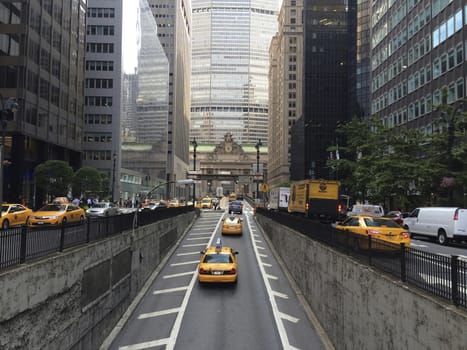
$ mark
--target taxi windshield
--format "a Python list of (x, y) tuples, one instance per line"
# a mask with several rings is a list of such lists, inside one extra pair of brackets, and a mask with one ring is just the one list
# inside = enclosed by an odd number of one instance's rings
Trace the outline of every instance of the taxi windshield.
[(4, 205), (2, 205), (2, 210), (0, 211), (5, 212), (7, 212), (9, 207), (10, 206)]
[(367, 227), (384, 227), (397, 228), (401, 227), (393, 220), (391, 219), (383, 220), (385, 219), (375, 218), (365, 218), (364, 220)]
[(52, 212), (59, 211), (65, 211), (66, 209), (66, 205), (50, 204), (44, 206), (39, 210), (42, 211), (54, 211)]
[(203, 262), (206, 263), (231, 263), (233, 262), (231, 257), (230, 254), (215, 253), (213, 254), (207, 254), (205, 257)]

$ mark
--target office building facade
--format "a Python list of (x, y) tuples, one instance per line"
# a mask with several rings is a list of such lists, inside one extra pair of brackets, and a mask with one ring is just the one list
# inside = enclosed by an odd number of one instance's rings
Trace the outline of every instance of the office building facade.
[(45, 199), (45, 194), (34, 186), (34, 167), (48, 160), (65, 160), (76, 170), (81, 166), (81, 158), (83, 131), (83, 89), (86, 28), (86, 12), (87, 6), (85, 0), (62, 1), (42, 0), (30, 0), (20, 2), (0, 1), (1, 24), (0, 37), (0, 97), (4, 108), (9, 100), (14, 100), (18, 105), (18, 109), (5, 124), (5, 165), (3, 175), (3, 200), (13, 202), (25, 199), (30, 206), (36, 206)]
[(191, 108), (191, 137), (204, 143), (217, 144), (223, 141), (225, 134), (231, 133), (239, 144), (255, 144), (260, 139), (267, 145), (268, 103), (269, 46), (272, 38), (277, 30), (277, 19), (279, 7), (279, 0), (239, 0), (235, 1), (221, 0), (206, 1), (202, 0), (193, 0), (193, 38)]
[(170, 182), (185, 178), (189, 167), (189, 143), (190, 115), (191, 44), (192, 36), (191, 13), (191, 0), (148, 0), (148, 4), (157, 23), (158, 30), (157, 36), (162, 45), (169, 63), (169, 96), (167, 152), (168, 158), (166, 180)]
[(432, 133), (435, 127), (433, 121), (441, 116), (433, 107), (441, 104), (443, 88), (447, 90), (447, 103), (454, 103), (465, 98), (466, 60), (466, 46), (467, 4), (460, 0), (384, 1), (378, 0), (372, 2), (372, 40), (371, 44), (372, 54), (372, 113), (380, 117), (386, 126), (391, 127), (401, 126), (419, 129), (427, 133)]
[(337, 175), (327, 165), (327, 161), (332, 155), (327, 149), (338, 144), (337, 135), (335, 131), (339, 122), (348, 120), (355, 114), (356, 30), (356, 1), (338, 0), (305, 0), (303, 16), (304, 20), (304, 65), (303, 120), (294, 126), (292, 132), (296, 134), (303, 133), (303, 138), (297, 134), (297, 139), (303, 140), (303, 148), (296, 142), (292, 147), (294, 155), (291, 170), (291, 179), (296, 180), (301, 180), (305, 178), (317, 178), (334, 179)]
[(110, 180), (110, 187), (111, 199), (115, 201), (120, 198), (120, 193), (121, 133), (122, 48), (122, 0), (88, 0), (88, 5), (86, 31), (86, 41), (84, 117), (83, 156), (83, 165), (95, 168), (100, 171), (108, 173)]
[(295, 124), (298, 117), (302, 115), (303, 71), (303, 29), (302, 20), (303, 0), (284, 0), (278, 18), (278, 31), (271, 41), (270, 52), (269, 85), (269, 112), (268, 135), (268, 152), (269, 156), (268, 171), (268, 186), (277, 187), (290, 181), (290, 168), (292, 153), (291, 147), (292, 141), (291, 127)]

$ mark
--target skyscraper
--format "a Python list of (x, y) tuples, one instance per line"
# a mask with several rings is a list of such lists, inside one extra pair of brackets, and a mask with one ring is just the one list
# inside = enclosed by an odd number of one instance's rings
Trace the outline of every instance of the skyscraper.
[(83, 157), (83, 164), (108, 173), (111, 180), (111, 188), (112, 200), (117, 200), (119, 196), (119, 173), (121, 158), (121, 124), (120, 117), (121, 113), (122, 59), (122, 0), (88, 0), (85, 73), (85, 101)]
[(167, 171), (167, 181), (172, 181), (186, 177), (189, 164), (190, 85), (191, 71), (191, 40), (192, 36), (191, 19), (191, 2), (187, 0), (147, 0), (157, 24), (158, 28), (157, 35), (169, 61), (169, 96), (167, 152), (168, 156)]
[(260, 139), (267, 144), (269, 50), (270, 42), (277, 29), (277, 20), (279, 5), (279, 0), (192, 0), (193, 14), (191, 120), (191, 136), (204, 143), (221, 143), (229, 132), (238, 143), (255, 143)]
[(62, 1), (40, 0), (19, 1), (0, 1), (1, 24), (0, 35), (0, 97), (3, 109), (10, 98), (17, 102), (18, 110), (5, 124), (5, 151), (4, 158), (8, 164), (4, 170), (4, 193), (3, 200), (17, 201), (24, 197), (31, 206), (44, 200), (42, 192), (38, 189), (34, 190), (34, 168), (40, 163), (53, 159), (67, 161), (76, 171), (81, 164), (83, 117), (83, 91), (85, 42), (86, 0)]

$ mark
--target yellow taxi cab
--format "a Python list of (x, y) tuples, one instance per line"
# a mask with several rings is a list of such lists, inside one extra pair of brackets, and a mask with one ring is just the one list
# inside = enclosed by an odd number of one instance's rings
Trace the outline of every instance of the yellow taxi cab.
[(222, 283), (236, 283), (238, 278), (238, 271), (237, 256), (238, 252), (229, 247), (223, 246), (220, 238), (216, 241), (216, 246), (212, 246), (207, 248), (201, 252), (202, 255), (200, 261), (198, 271), (198, 281), (201, 283), (207, 282)]
[(38, 210), (33, 212), (29, 220), (28, 224), (30, 227), (34, 227), (52, 225), (57, 225), (69, 223), (74, 222), (84, 222), (85, 218), (85, 212), (82, 208), (71, 203), (50, 203), (52, 204), (47, 204)]
[(5, 230), (12, 226), (25, 225), (28, 221), (32, 213), (32, 210), (28, 208), (21, 204), (7, 204), (2, 204), (1, 217), (1, 228)]
[[(365, 216), (352, 216), (343, 221), (341, 224), (336, 225), (336, 229), (342, 231), (348, 231), (364, 237), (365, 239), (355, 241), (356, 247), (359, 248), (368, 248), (368, 241), (367, 237), (370, 236), (374, 239), (400, 246), (401, 243), (404, 243), (406, 247), (410, 247), (410, 236), (408, 231), (396, 223), (393, 219), (373, 216)], [(392, 248), (388, 245), (384, 246), (378, 245), (377, 249)]]
[(242, 235), (242, 219), (238, 216), (228, 216), (223, 219), (222, 230), (222, 234), (233, 234)]
[(180, 201), (177, 199), (173, 199), (169, 201), (169, 203), (168, 207), (171, 208), (180, 207)]
[(212, 207), (213, 201), (212, 203), (212, 198), (208, 197), (203, 197), (201, 201), (201, 209), (211, 209)]
[(195, 208), (196, 208), (200, 209), (201, 207), (201, 201), (195, 201)]

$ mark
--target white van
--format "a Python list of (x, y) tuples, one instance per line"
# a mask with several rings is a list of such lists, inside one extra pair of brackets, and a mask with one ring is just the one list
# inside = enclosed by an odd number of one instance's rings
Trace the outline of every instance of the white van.
[(417, 208), (410, 213), (408, 217), (404, 218), (403, 227), (409, 230), (411, 236), (420, 235), (432, 237), (440, 244), (446, 244), (449, 240), (462, 241), (467, 241), (467, 209), (465, 209), (454, 207), (420, 207), (422, 208)]
[(375, 216), (382, 216), (384, 215), (384, 211), (383, 207), (379, 205), (363, 204), (354, 204), (351, 209), (347, 211), (347, 217), (360, 215)]

